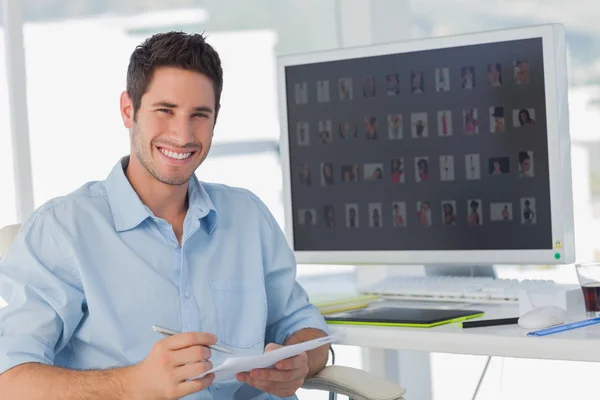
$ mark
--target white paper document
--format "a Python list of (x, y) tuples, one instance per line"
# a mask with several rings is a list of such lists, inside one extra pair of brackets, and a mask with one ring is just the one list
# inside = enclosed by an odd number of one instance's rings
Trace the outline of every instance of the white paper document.
[(260, 355), (239, 357), (231, 356), (225, 359), (223, 363), (204, 373), (192, 379), (201, 378), (211, 373), (215, 373), (214, 383), (235, 378), (236, 374), (242, 372), (247, 372), (257, 368), (269, 368), (274, 366), (278, 361), (295, 356), (303, 352), (311, 350), (323, 345), (337, 342), (343, 338), (344, 334), (336, 334), (293, 345), (285, 346), (272, 351), (266, 352)]

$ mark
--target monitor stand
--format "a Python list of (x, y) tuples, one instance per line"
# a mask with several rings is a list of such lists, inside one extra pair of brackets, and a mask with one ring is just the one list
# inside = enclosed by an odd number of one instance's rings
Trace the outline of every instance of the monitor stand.
[(482, 277), (497, 278), (495, 269), (493, 265), (425, 265), (424, 271), (426, 276), (446, 276), (469, 277)]
[(427, 265), (357, 265), (355, 272), (355, 284), (358, 288), (378, 283), (383, 280), (391, 276), (426, 277), (446, 276), (469, 277), (484, 277), (496, 279), (497, 275), (493, 265), (476, 265), (454, 264), (450, 265), (436, 264), (431, 264)]

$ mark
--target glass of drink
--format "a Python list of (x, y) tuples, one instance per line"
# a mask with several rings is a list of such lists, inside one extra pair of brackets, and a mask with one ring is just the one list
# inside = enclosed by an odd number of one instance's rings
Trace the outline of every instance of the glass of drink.
[(588, 263), (576, 264), (576, 268), (578, 279), (582, 288), (585, 304), (586, 312), (588, 317), (600, 317), (600, 262), (590, 262)]

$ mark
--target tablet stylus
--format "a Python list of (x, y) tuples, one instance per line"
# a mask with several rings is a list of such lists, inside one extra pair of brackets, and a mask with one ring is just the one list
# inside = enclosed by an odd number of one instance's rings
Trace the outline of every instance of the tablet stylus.
[(517, 324), (519, 319), (517, 316), (513, 318), (494, 319), (482, 320), (470, 321), (466, 321), (462, 323), (462, 328), (473, 328), (478, 327), (497, 326), (504, 325)]

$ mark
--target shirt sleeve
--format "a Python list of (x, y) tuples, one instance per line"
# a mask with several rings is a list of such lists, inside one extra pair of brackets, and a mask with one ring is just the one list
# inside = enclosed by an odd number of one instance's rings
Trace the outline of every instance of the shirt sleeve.
[(262, 205), (267, 216), (268, 223), (263, 229), (263, 247), (266, 291), (267, 293), (268, 313), (266, 336), (266, 344), (271, 342), (282, 344), (294, 333), (304, 328), (313, 328), (329, 333), (327, 325), (323, 317), (316, 307), (309, 302), (308, 294), (296, 280), (296, 263), (294, 255), (287, 242), (285, 236), (276, 221), (264, 205)]
[(0, 309), (0, 374), (18, 365), (31, 362), (53, 365), (55, 356), (68, 342), (83, 316), (82, 306), (84, 298), (78, 278), (69, 267), (64, 244), (60, 239), (52, 220), (52, 209), (43, 214), (35, 214), (22, 226), (13, 243), (9, 253), (0, 260), (0, 295), (8, 305)]

